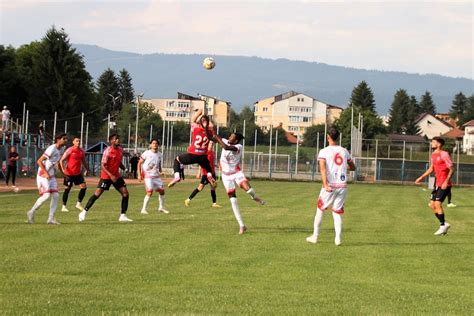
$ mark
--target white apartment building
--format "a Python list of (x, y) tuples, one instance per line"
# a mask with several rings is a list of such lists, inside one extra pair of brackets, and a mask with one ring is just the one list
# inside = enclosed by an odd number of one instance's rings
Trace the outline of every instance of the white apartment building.
[(197, 97), (178, 92), (177, 98), (144, 99), (141, 101), (152, 105), (164, 120), (174, 122), (180, 121), (189, 123), (193, 112), (198, 109), (202, 109), (210, 118), (216, 125), (225, 127), (228, 126), (230, 115), (230, 109), (231, 103), (226, 101), (220, 100), (214, 97), (200, 95)]
[(469, 155), (474, 155), (474, 120), (471, 120), (463, 125), (464, 129), (463, 144), (463, 151)]
[(331, 105), (304, 94), (293, 91), (289, 92), (261, 100), (254, 103), (255, 123), (265, 131), (269, 130), (271, 125), (275, 127), (280, 126), (287, 131), (302, 137), (306, 129), (312, 125), (323, 124), (327, 123), (330, 124), (339, 117), (343, 109), (337, 106)]

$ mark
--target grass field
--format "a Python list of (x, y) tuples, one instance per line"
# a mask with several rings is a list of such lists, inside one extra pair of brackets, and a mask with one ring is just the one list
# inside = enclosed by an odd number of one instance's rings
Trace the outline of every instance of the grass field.
[[(0, 314), (113, 314), (120, 313), (143, 314), (443, 314), (472, 314), (474, 306), (474, 248), (473, 189), (454, 188), (454, 201), (459, 207), (447, 210), (447, 219), (452, 225), (449, 235), (442, 237), (433, 236), (438, 223), (427, 206), (429, 192), (413, 186), (352, 185), (349, 190), (344, 219), (344, 245), (334, 247), (332, 217), (326, 213), (319, 244), (307, 244), (305, 238), (311, 234), (315, 205), (320, 184), (252, 181), (254, 188), (268, 203), (259, 207), (242, 191), (237, 192), (242, 213), (249, 230), (247, 234), (238, 236), (238, 227), (222, 187), (218, 187), (218, 201), (224, 208), (211, 209), (208, 188), (194, 199), (189, 209), (182, 203), (196, 183), (184, 182), (167, 191), (167, 207), (172, 213), (168, 215), (153, 212), (146, 216), (139, 214), (143, 196), (143, 186), (130, 186), (129, 217), (136, 220), (132, 223), (118, 223), (120, 197), (115, 191), (107, 192), (96, 203), (84, 223), (77, 222), (77, 212), (57, 213), (61, 226), (45, 225), (48, 209), (45, 205), (38, 211), (35, 225), (25, 224), (26, 212), (36, 200), (36, 192), (7, 193), (0, 195)], [(73, 191), (70, 196), (70, 210), (78, 192)], [(155, 209), (158, 200), (154, 199), (149, 205)]]

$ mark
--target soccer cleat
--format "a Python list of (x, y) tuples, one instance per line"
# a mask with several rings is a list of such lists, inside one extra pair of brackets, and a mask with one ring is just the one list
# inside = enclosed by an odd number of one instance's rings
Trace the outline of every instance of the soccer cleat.
[(60, 223), (53, 218), (53, 219), (48, 220), (47, 223), (47, 224), (54, 225), (60, 225)]
[(33, 224), (34, 222), (34, 212), (32, 212), (31, 210), (27, 212), (28, 222), (29, 224)]
[(184, 201), (185, 206), (188, 206), (186, 207), (190, 206), (191, 201), (189, 198)]
[(134, 221), (130, 219), (125, 215), (127, 214), (121, 214), (119, 218), (119, 222), (132, 222)]
[(79, 221), (82, 222), (84, 221), (87, 213), (84, 209), (83, 211), (80, 212), (78, 216)]
[(312, 235), (306, 238), (306, 240), (307, 242), (315, 244), (317, 243), (317, 237), (316, 235)]
[(213, 203), (212, 206), (214, 208), (221, 208), (222, 206), (216, 203)]
[(341, 237), (336, 236), (335, 239), (335, 244), (336, 246), (340, 246), (342, 243)]
[(140, 212), (141, 214), (148, 215), (149, 214), (146, 209), (142, 209)]
[(260, 199), (262, 198), (256, 197), (254, 199), (255, 203), (256, 202), (260, 204), (260, 205), (264, 205), (265, 204), (264, 200)]
[(239, 235), (240, 235), (244, 234), (247, 230), (246, 226), (241, 226), (243, 227), (240, 227), (239, 231)]
[(445, 222), (444, 228), (445, 227), (443, 235), (446, 235), (447, 234), (449, 229), (451, 225), (449, 223)]
[(78, 210), (83, 211), (84, 209), (81, 203), (82, 202), (77, 202), (75, 206)]
[(169, 211), (163, 208), (159, 208), (159, 212), (161, 212), (165, 214), (169, 214)]
[(447, 234), (448, 231), (450, 227), (450, 224), (446, 222), (445, 221), (445, 225), (440, 225), (439, 229), (433, 234), (438, 236), (440, 235), (444, 235)]
[(176, 177), (169, 183), (168, 184), (168, 188), (171, 188), (172, 187), (177, 183), (181, 181), (181, 178), (180, 177)]
[(449, 203), (448, 202), (447, 207), (455, 207), (458, 206), (453, 203)]
[(61, 209), (62, 212), (69, 212), (69, 211), (65, 205), (63, 205)]

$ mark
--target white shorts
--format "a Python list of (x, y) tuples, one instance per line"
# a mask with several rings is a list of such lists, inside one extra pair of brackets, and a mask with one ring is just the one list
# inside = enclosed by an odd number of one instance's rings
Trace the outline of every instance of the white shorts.
[(230, 193), (235, 192), (235, 185), (236, 183), (239, 187), (242, 182), (247, 181), (246, 177), (242, 171), (239, 171), (235, 173), (230, 175), (221, 174), (222, 181), (227, 193)]
[(344, 214), (344, 205), (347, 192), (347, 188), (333, 188), (333, 192), (329, 192), (322, 188), (319, 195), (318, 202), (318, 208), (323, 211), (328, 208), (332, 208), (332, 211), (339, 214)]
[(43, 195), (45, 193), (49, 193), (58, 192), (58, 186), (57, 181), (55, 177), (51, 177), (50, 179), (44, 178), (46, 177), (37, 176), (36, 178), (39, 195)]
[(163, 190), (163, 184), (161, 178), (145, 178), (144, 180), (146, 192), (158, 192)]

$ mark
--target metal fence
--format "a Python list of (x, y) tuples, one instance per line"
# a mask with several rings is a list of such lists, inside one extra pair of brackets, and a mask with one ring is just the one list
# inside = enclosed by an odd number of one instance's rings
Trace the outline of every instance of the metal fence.
[[(430, 142), (414, 143), (373, 140), (362, 140), (361, 154), (354, 158), (357, 167), (356, 171), (350, 174), (349, 180), (356, 182), (383, 183), (412, 183), (429, 167), (431, 154)], [(317, 160), (317, 154), (321, 148), (305, 148), (308, 152), (297, 157), (295, 147), (279, 148), (280, 153), (258, 152), (253, 151), (254, 146), (246, 146), (243, 155), (242, 167), (248, 177), (253, 178), (314, 181), (321, 180)], [(459, 144), (453, 143), (446, 146), (451, 152), (455, 170), (453, 177), (453, 182), (458, 185), (474, 185), (474, 156), (463, 155), (460, 151)], [(21, 158), (17, 169), (20, 176), (34, 176), (37, 171), (36, 161), (44, 150), (36, 145), (24, 146), (19, 142), (14, 144)], [(173, 161), (176, 156), (186, 151), (186, 146), (163, 146), (163, 168), (166, 174), (172, 175)], [(87, 153), (87, 158), (92, 174), (98, 176), (100, 172), (101, 153)], [(0, 161), (4, 173), (9, 145), (0, 143)], [(130, 170), (129, 160), (135, 150), (131, 148), (125, 148), (125, 154), (123, 160), (124, 165)], [(197, 166), (186, 166), (185, 173), (192, 175), (198, 172)], [(216, 164), (220, 155), (221, 149), (216, 144)], [(147, 148), (139, 148), (138, 152), (143, 152)], [(4, 176), (0, 171), (0, 177)]]

